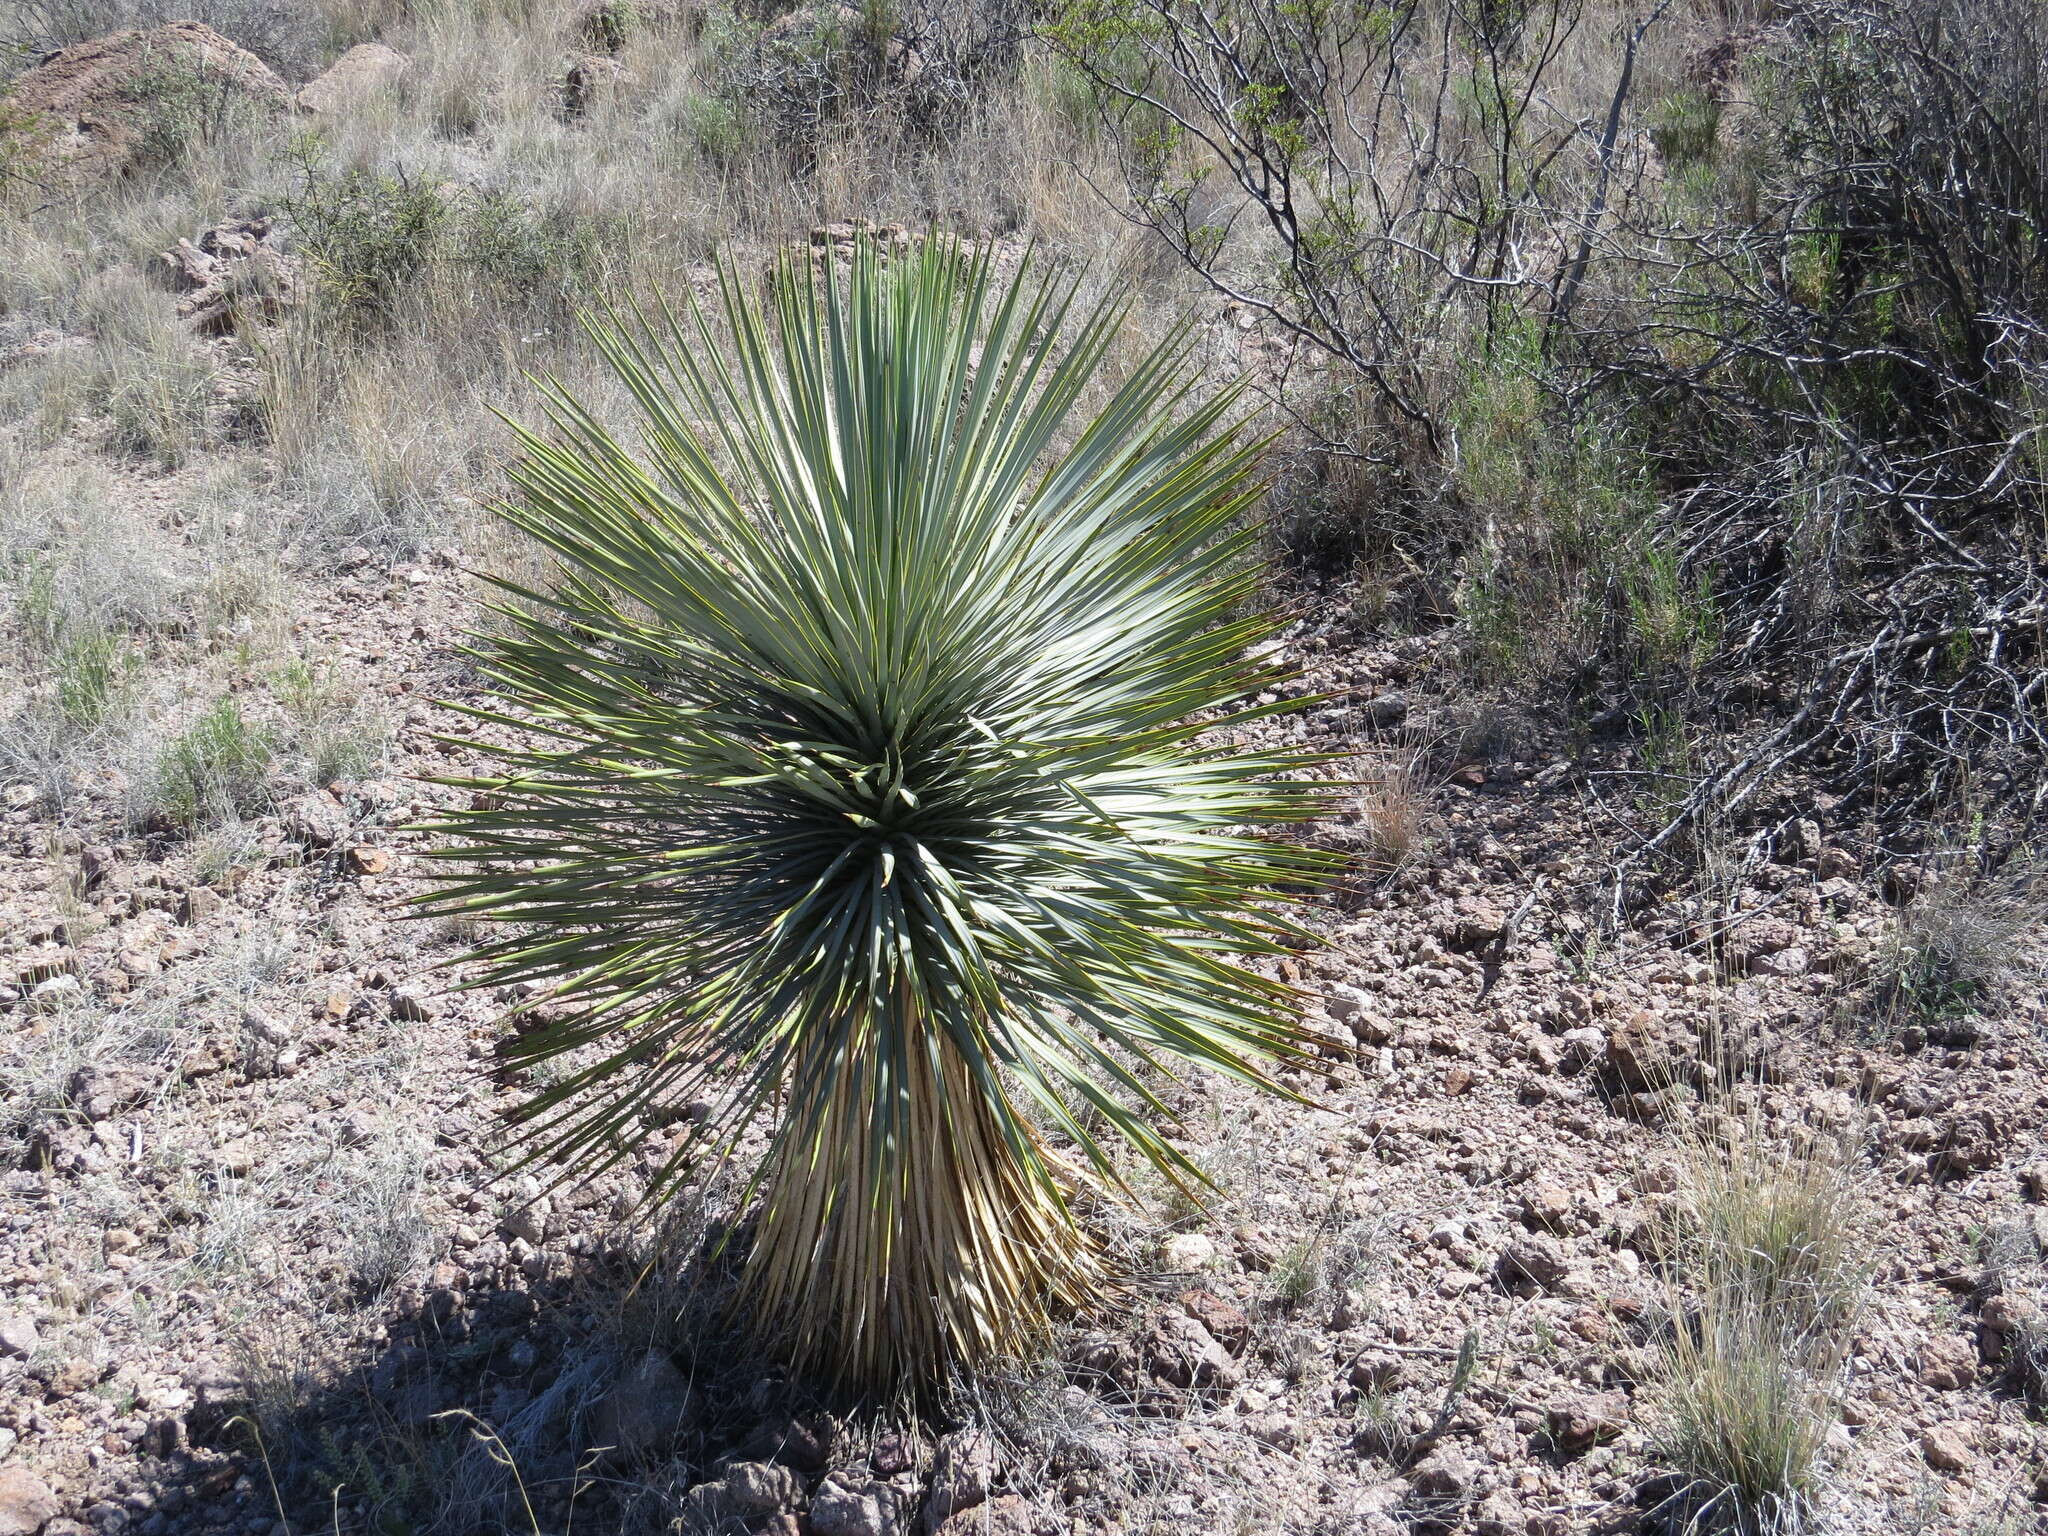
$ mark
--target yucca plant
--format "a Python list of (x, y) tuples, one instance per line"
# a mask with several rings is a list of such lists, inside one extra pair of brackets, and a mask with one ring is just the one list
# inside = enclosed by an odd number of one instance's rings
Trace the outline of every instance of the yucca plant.
[(708, 1096), (713, 1131), (770, 1126), (740, 1299), (791, 1354), (849, 1384), (881, 1387), (1023, 1345), (1049, 1312), (1100, 1296), (1105, 1262), (1072, 1207), (1076, 1193), (1118, 1183), (1117, 1137), (1174, 1179), (1199, 1178), (1162, 1135), (1156, 1074), (1177, 1058), (1271, 1087), (1270, 1063), (1305, 1050), (1290, 990), (1233, 960), (1294, 942), (1264, 897), (1314, 882), (1318, 856), (1253, 828), (1312, 814), (1320, 801), (1299, 754), (1231, 751), (1233, 729), (1278, 705), (1241, 707), (1277, 674), (1251, 654), (1275, 624), (1244, 609), (1255, 582), (1245, 523), (1258, 447), (1227, 422), (1232, 401), (1191, 396), (1182, 339), (1144, 356), (1091, 415), (1082, 406), (1127, 318), (1115, 302), (1082, 312), (1073, 280), (997, 279), (989, 263), (935, 240), (893, 260), (863, 245), (844, 274), (784, 263), (763, 306), (729, 270), (715, 306), (589, 321), (589, 334), (638, 407), (636, 449), (550, 380), (544, 432), (522, 431), (510, 518), (558, 559), (548, 591), (514, 589), (480, 660), (500, 699), (483, 718), (527, 733), (446, 826), (449, 872), (432, 908), (513, 925), (477, 951), (477, 985), (549, 983), (563, 1016), (512, 1046), (518, 1062), (564, 1066), (523, 1112), (535, 1152), (583, 1173), (624, 1155), (629, 1124)]

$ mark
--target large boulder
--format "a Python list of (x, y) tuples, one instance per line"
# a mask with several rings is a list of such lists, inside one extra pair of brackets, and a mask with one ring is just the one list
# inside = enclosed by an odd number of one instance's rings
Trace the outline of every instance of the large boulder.
[(202, 22), (176, 21), (152, 28), (123, 31), (56, 51), (20, 76), (0, 101), (0, 156), (32, 181), (73, 184), (128, 172), (175, 149), (183, 138), (202, 131), (223, 106), (239, 103), (260, 111), (281, 110), (289, 104), (290, 89), (263, 61)]
[(322, 115), (354, 110), (379, 93), (390, 88), (412, 68), (409, 56), (381, 42), (366, 42), (350, 49), (323, 73), (300, 88), (295, 97), (295, 105), (303, 112)]

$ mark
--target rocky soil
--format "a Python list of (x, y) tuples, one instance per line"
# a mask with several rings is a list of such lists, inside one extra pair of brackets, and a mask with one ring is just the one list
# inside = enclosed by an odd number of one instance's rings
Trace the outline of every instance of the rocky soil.
[[(534, 1088), (499, 1063), (531, 1000), (457, 991), (466, 931), (407, 912), (423, 885), (418, 832), (468, 765), (475, 722), (437, 703), (475, 694), (459, 644), (502, 549), (473, 525), (460, 542), (396, 564), (357, 548), (277, 597), (272, 637), (390, 741), (374, 776), (276, 785), (262, 813), (198, 838), (136, 824), (123, 766), (109, 760), (60, 812), (37, 781), (0, 783), (0, 1536), (509, 1530), (911, 1536), (915, 1533), (1454, 1532), (1509, 1536), (1670, 1530), (1658, 1340), (1682, 1291), (1669, 1219), (1684, 1142), (1704, 1103), (1856, 1147), (1868, 1278), (1822, 1499), (1830, 1530), (1990, 1533), (2036, 1529), (2048, 1482), (2033, 1405), (2048, 1358), (2048, 1091), (2041, 931), (2015, 929), (1996, 990), (1923, 1016), (1880, 1006), (1874, 979), (1925, 881), (1883, 869), (1816, 796), (1777, 842), (1710, 850), (1697, 891), (1613, 927), (1601, 883), (1651, 793), (1626, 740), (1570, 738), (1513, 705), (1460, 702), (1445, 637), (1373, 638), (1325, 593), (1284, 639), (1314, 704), (1283, 731), (1354, 757), (1369, 788), (1309, 836), (1353, 855), (1352, 874), (1305, 916), (1319, 941), (1284, 966), (1333, 1042), (1290, 1105), (1205, 1081), (1163, 1085), (1187, 1148), (1216, 1184), (1206, 1210), (1164, 1191), (1099, 1220), (1134, 1275), (1123, 1306), (1071, 1322), (1045, 1357), (959, 1386), (942, 1411), (830, 1402), (723, 1331), (719, 1237), (740, 1215), (726, 1170), (704, 1166), (667, 1210), (641, 1200), (694, 1111), (640, 1126), (620, 1167), (593, 1184), (551, 1189), (504, 1150), (503, 1113)], [(264, 220), (217, 224), (161, 261), (178, 312), (236, 379), (235, 333), (294, 303), (302, 278)], [(122, 501), (177, 556), (211, 466), (114, 475)], [(220, 675), (259, 723), (279, 706), (235, 668), (248, 626), (166, 638), (152, 665)], [(85, 109), (95, 54), (44, 78), (54, 141), (101, 160), (127, 152)], [(364, 50), (296, 103), (314, 114), (397, 80), (405, 61)], [(1278, 346), (1225, 316), (1216, 351), (1249, 364)], [(26, 362), (75, 338), (38, 335), (0, 364)], [(823, 260), (853, 232), (837, 225), (813, 237)]]
[[(2048, 1112), (2038, 986), (1930, 1028), (1880, 1029), (1859, 1006), (1861, 979), (1895, 919), (1817, 810), (1800, 846), (1741, 875), (1743, 922), (1706, 944), (1682, 914), (1613, 941), (1588, 916), (1610, 850), (1588, 812), (1606, 760), (1513, 720), (1429, 708), (1432, 643), (1359, 646), (1336, 624), (1301, 623), (1287, 643), (1322, 702), (1293, 730), (1374, 755), (1401, 741), (1422, 747), (1422, 840), (1403, 869), (1377, 874), (1372, 828), (1349, 812), (1314, 833), (1359, 853), (1357, 877), (1311, 914), (1324, 943), (1287, 965), (1341, 1041), (1293, 1107), (1196, 1081), (1174, 1090), (1188, 1145), (1218, 1185), (1206, 1214), (1170, 1202), (1105, 1217), (1140, 1271), (1126, 1309), (1076, 1322), (1055, 1360), (979, 1386), (948, 1420), (831, 1405), (727, 1345), (688, 1289), (717, 1283), (692, 1246), (729, 1211), (715, 1170), (686, 1192), (665, 1250), (635, 1198), (681, 1126), (648, 1126), (632, 1162), (601, 1183), (544, 1195), (532, 1174), (505, 1177), (493, 1132), (523, 1086), (494, 1070), (495, 1042), (519, 1026), (519, 1000), (449, 992), (464, 934), (406, 917), (420, 883), (407, 824), (433, 811), (471, 724), (429, 702), (470, 687), (454, 646), (476, 595), (454, 549), (422, 564), (361, 564), (296, 609), (294, 633), (400, 721), (388, 773), (306, 792), (254, 822), (234, 857), (202, 867), (191, 844), (123, 832), (116, 783), (60, 830), (27, 784), (8, 787), (0, 856), (0, 1026), (12, 1136), (0, 1185), (0, 1534), (411, 1528), (423, 1508), (464, 1529), (486, 1505), (512, 1529), (723, 1529), (839, 1536), (900, 1531), (1464, 1531), (1509, 1535), (1656, 1528), (1658, 1388), (1651, 1334), (1670, 1297), (1658, 1263), (1676, 1134), (1709, 1062), (1737, 1059), (1773, 1113), (1864, 1137), (1872, 1272), (1828, 1494), (1841, 1529), (1959, 1531), (2030, 1507), (2039, 1434), (2006, 1356), (2041, 1279)], [(534, 1515), (496, 1503), (505, 1479), (476, 1435), (488, 1425), (518, 1458)]]

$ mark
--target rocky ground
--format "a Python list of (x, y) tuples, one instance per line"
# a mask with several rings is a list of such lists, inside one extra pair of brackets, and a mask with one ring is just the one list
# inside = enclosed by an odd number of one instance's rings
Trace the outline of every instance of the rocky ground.
[[(2039, 1430), (2005, 1363), (2040, 1277), (2048, 1108), (2038, 984), (2014, 981), (1994, 1008), (1888, 1029), (1858, 999), (1896, 917), (1818, 812), (1783, 859), (1746, 868), (1733, 902), (1749, 919), (1711, 937), (1683, 910), (1613, 939), (1594, 921), (1592, 896), (1612, 849), (1589, 811), (1620, 748), (1571, 751), (1515, 718), (1431, 707), (1432, 643), (1357, 644), (1338, 623), (1300, 623), (1287, 642), (1323, 702), (1295, 730), (1376, 761), (1412, 742), (1418, 835), (1396, 871), (1368, 806), (1314, 832), (1358, 854), (1356, 877), (1311, 914), (1323, 943), (1292, 964), (1344, 1047), (1301, 1083), (1308, 1109), (1192, 1081), (1176, 1091), (1187, 1144), (1218, 1185), (1207, 1213), (1169, 1202), (1106, 1217), (1140, 1271), (1126, 1309), (1076, 1322), (1057, 1359), (978, 1386), (951, 1420), (839, 1410), (728, 1347), (689, 1289), (716, 1286), (692, 1246), (727, 1210), (708, 1170), (658, 1250), (635, 1196), (679, 1128), (649, 1126), (634, 1163), (600, 1184), (542, 1197), (532, 1176), (502, 1177), (494, 1130), (523, 1086), (494, 1070), (494, 1043), (517, 1024), (518, 1001), (448, 992), (464, 934), (405, 914), (420, 885), (406, 824), (432, 811), (470, 725), (430, 701), (467, 690), (456, 639), (476, 597), (459, 549), (422, 563), (360, 566), (295, 609), (293, 633), (398, 723), (384, 773), (307, 792), (252, 821), (231, 858), (122, 830), (117, 780), (59, 830), (29, 784), (8, 788), (0, 857), (1, 1028), (12, 1139), (0, 1193), (0, 1533), (463, 1528), (630, 1530), (663, 1526), (844, 1535), (916, 1530), (1558, 1533), (1656, 1528), (1659, 1392), (1652, 1332), (1670, 1297), (1658, 1260), (1678, 1134), (1708, 1061), (1736, 1059), (1773, 1115), (1861, 1137), (1871, 1273), (1826, 1500), (1844, 1531), (2030, 1529)], [(480, 1437), (488, 1428), (523, 1478), (529, 1515)]]
[[(1284, 644), (1318, 702), (1284, 730), (1355, 757), (1368, 788), (1311, 836), (1354, 855), (1351, 875), (1306, 915), (1319, 941), (1285, 966), (1335, 1043), (1289, 1105), (1202, 1080), (1167, 1086), (1185, 1146), (1216, 1183), (1206, 1210), (1167, 1193), (1098, 1218), (1134, 1276), (1122, 1307), (1072, 1322), (1045, 1357), (959, 1386), (942, 1412), (828, 1402), (723, 1332), (716, 1237), (738, 1215), (724, 1170), (708, 1167), (662, 1212), (639, 1198), (688, 1118), (641, 1126), (629, 1159), (602, 1182), (548, 1193), (503, 1150), (503, 1113), (533, 1087), (498, 1062), (528, 1000), (454, 991), (467, 932), (410, 916), (422, 821), (451, 793), (433, 780), (466, 768), (473, 721), (436, 703), (474, 694), (459, 640), (504, 549), (473, 519), (447, 546), (395, 564), (364, 547), (277, 581), (216, 624), (156, 635), (150, 668), (217, 680), (259, 726), (313, 709), (374, 768), (325, 781), (303, 753), (242, 819), (195, 837), (137, 820), (133, 770), (109, 757), (61, 808), (35, 775), (0, 785), (0, 1536), (301, 1531), (898, 1533), (1469, 1532), (1484, 1536), (1670, 1531), (1669, 1402), (1658, 1344), (1686, 1286), (1668, 1218), (1704, 1115), (1747, 1116), (1783, 1137), (1850, 1147), (1866, 1280), (1819, 1504), (1827, 1530), (1988, 1535), (2036, 1529), (2048, 1482), (2034, 1410), (2047, 1358), (2048, 1169), (2044, 959), (2038, 923), (1992, 922), (1995, 986), (1903, 1011), (1880, 985), (1910, 921), (1972, 922), (1961, 886), (1881, 865), (1822, 796), (1794, 806), (1777, 843), (1702, 846), (1690, 886), (1616, 927), (1602, 881), (1662, 790), (1623, 737), (1567, 737), (1531, 710), (1461, 700), (1446, 637), (1362, 633), (1339, 592), (1309, 599)], [(235, 336), (298, 300), (303, 280), (265, 220), (235, 219), (164, 255), (161, 298), (216, 355), (224, 411), (251, 374)], [(106, 454), (90, 423), (62, 442), (170, 563), (220, 537), (218, 461), (150, 471)], [(399, 66), (361, 51), (300, 109), (317, 113)], [(0, 358), (29, 368), (85, 340), (39, 330)], [(1243, 362), (1276, 345), (1226, 316), (1216, 349)], [(297, 658), (290, 690), (251, 654)], [(273, 513), (255, 500), (231, 541)]]

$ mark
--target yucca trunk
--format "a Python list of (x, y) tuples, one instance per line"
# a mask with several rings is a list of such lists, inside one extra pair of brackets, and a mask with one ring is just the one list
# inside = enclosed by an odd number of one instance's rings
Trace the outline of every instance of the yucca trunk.
[(871, 1029), (848, 1041), (839, 1061), (811, 1059), (799, 1065), (793, 1081), (826, 1084), (810, 1109), (792, 1103), (790, 1131), (771, 1163), (741, 1295), (756, 1317), (779, 1320), (791, 1356), (849, 1386), (887, 1388), (912, 1373), (929, 1375), (935, 1362), (969, 1363), (1019, 1353), (1055, 1312), (1076, 1309), (1098, 1296), (1103, 1274), (1097, 1246), (1075, 1223), (1035, 1141), (1022, 1156), (1005, 1135), (1002, 1114), (949, 1040), (934, 1030), (897, 1061), (876, 1050)]

